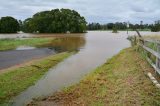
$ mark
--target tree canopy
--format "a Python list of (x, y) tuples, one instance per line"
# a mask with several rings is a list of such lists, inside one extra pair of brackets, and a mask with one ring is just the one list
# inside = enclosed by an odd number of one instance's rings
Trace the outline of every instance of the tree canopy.
[(17, 33), (18, 30), (19, 32), (19, 25), (18, 21), (14, 18), (9, 16), (5, 17), (2, 17), (0, 20), (0, 33)]
[[(87, 30), (112, 30), (116, 27), (117, 30), (126, 30), (127, 28), (127, 23), (125, 22), (117, 22), (115, 23), (109, 23), (105, 24), (93, 23), (89, 23), (87, 28), (89, 29)], [(136, 29), (151, 29), (151, 26), (153, 25), (146, 24), (131, 24), (130, 22), (129, 27), (129, 29), (135, 30)], [(140, 22), (142, 23), (142, 21)]]
[(87, 22), (86, 22), (84, 17), (83, 17), (77, 12), (73, 10), (67, 9), (56, 9), (49, 11), (45, 11), (39, 12), (33, 15), (33, 17), (31, 18), (26, 19), (23, 23), (23, 28), (22, 28), (24, 32), (31, 33), (39, 32), (40, 33), (65, 33), (69, 31), (69, 32), (74, 33), (81, 33), (86, 31), (86, 26)]

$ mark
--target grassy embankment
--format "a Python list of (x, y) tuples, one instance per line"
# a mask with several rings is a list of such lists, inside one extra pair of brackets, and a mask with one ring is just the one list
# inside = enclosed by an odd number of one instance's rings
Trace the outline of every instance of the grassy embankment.
[(0, 74), (0, 105), (5, 104), (3, 103), (8, 102), (11, 97), (15, 96), (26, 89), (27, 88), (32, 85), (46, 73), (49, 69), (50, 68), (54, 66), (64, 59), (73, 54), (73, 53), (64, 52), (56, 55), (49, 56), (40, 60), (35, 60), (29, 64), (19, 68), (11, 70), (8, 71), (8, 73)]
[(31, 38), (27, 39), (1, 39), (0, 42), (0, 51), (9, 50), (11, 50), (17, 48), (19, 46), (25, 45), (26, 46), (32, 46), (39, 47), (39, 46), (47, 44), (53, 41), (55, 38)]
[(156, 88), (149, 79), (146, 74), (149, 71), (153, 70), (148, 63), (144, 60), (140, 54), (136, 52), (134, 48), (130, 48), (122, 51), (120, 53), (109, 60), (103, 65), (102, 66), (97, 68), (94, 72), (88, 75), (79, 83), (54, 94), (54, 95), (42, 100), (43, 101), (37, 101), (32, 104), (45, 105), (54, 104), (58, 105), (73, 106), (77, 105), (77, 106), (81, 105), (86, 106), (107, 106), (105, 105), (112, 106), (142, 106), (140, 105), (147, 106), (160, 106), (160, 89)]

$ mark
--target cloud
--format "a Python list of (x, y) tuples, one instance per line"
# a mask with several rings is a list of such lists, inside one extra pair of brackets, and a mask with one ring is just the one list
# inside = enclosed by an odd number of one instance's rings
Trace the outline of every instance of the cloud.
[(5, 16), (12, 16), (18, 19), (22, 19), (23, 20), (29, 17), (30, 17), (37, 12), (45, 10), (49, 10), (57, 8), (66, 8), (73, 9), (77, 11), (82, 15), (85, 17), (88, 22), (97, 22), (104, 23), (122, 21), (129, 21), (134, 23), (138, 23), (142, 20), (146, 23), (151, 23), (158, 19), (160, 16), (160, 5), (159, 7), (160, 1), (158, 0), (131, 0), (121, 0), (123, 1), (117, 0), (1, 0), (0, 7), (0, 17)]

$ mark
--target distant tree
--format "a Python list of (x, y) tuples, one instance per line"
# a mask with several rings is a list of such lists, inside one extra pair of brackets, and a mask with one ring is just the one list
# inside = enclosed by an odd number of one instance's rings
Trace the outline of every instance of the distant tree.
[(20, 19), (18, 22), (19, 24), (19, 30), (22, 31), (23, 29), (23, 23)]
[(149, 26), (150, 28), (151, 26), (151, 31), (154, 32), (159, 32), (160, 30), (160, 20), (154, 22), (156, 23)]
[(116, 24), (113, 28), (112, 34), (113, 33), (118, 33), (117, 27)]
[(108, 23), (107, 26), (109, 30), (112, 30), (115, 24), (113, 23)]
[(97, 23), (92, 23), (88, 24), (88, 30), (108, 30), (106, 29), (110, 30), (113, 30), (114, 26), (116, 26), (116, 29), (123, 30), (127, 29), (126, 23), (118, 22), (114, 23), (102, 24), (104, 25)]
[(77, 12), (73, 10), (67, 9), (53, 9), (55, 10), (48, 11), (44, 11), (36, 13), (32, 18), (30, 18), (26, 19), (23, 23), (23, 31), (26, 32), (32, 33), (36, 32), (43, 33), (66, 33), (68, 31), (72, 33), (78, 33), (85, 32), (86, 30), (86, 26), (87, 22), (86, 22), (84, 17), (83, 17)]
[[(127, 30), (127, 23), (125, 22), (118, 22), (114, 23), (102, 24), (96, 23), (92, 23), (88, 24), (88, 28), (87, 26), (88, 30), (111, 30), (115, 29), (115, 25), (116, 27), (116, 29), (119, 30)], [(135, 24), (129, 23), (129, 29), (133, 30), (138, 29), (151, 29), (152, 27), (152, 25), (147, 24), (143, 24), (143, 21), (140, 21), (140, 24)]]
[(104, 25), (101, 25), (102, 30), (107, 30), (108, 28), (107, 24), (102, 24)]
[(115, 23), (116, 29), (123, 30), (127, 29), (127, 27), (126, 23), (118, 22)]
[(140, 29), (144, 29), (143, 21), (140, 21)]
[(141, 25), (137, 24), (135, 24), (134, 27), (134, 29), (141, 29)]
[(17, 33), (17, 30), (18, 32), (20, 28), (19, 25), (18, 21), (14, 18), (9, 16), (5, 17), (2, 17), (0, 20), (0, 33)]
[(32, 24), (32, 19), (31, 18), (27, 18), (23, 23), (22, 30), (24, 32), (32, 33), (35, 29), (34, 28)]
[(101, 30), (101, 25), (98, 23), (92, 23), (88, 24), (88, 30)]
[(151, 27), (151, 31), (154, 32), (159, 32), (160, 30), (160, 24), (156, 24), (152, 26)]

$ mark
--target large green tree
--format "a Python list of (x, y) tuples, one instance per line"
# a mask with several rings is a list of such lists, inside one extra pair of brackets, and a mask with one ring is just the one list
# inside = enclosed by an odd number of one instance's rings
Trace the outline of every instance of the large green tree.
[(48, 11), (44, 11), (36, 13), (32, 18), (30, 18), (26, 19), (23, 23), (23, 31), (26, 32), (32, 33), (36, 32), (43, 33), (66, 33), (68, 31), (72, 33), (78, 33), (85, 32), (86, 30), (86, 26), (87, 22), (86, 22), (84, 17), (83, 17), (77, 12), (73, 10), (67, 9), (53, 9), (55, 10)]
[(19, 32), (19, 27), (20, 29), (18, 21), (14, 18), (9, 16), (6, 17), (2, 17), (0, 20), (0, 33), (17, 33), (18, 30)]

